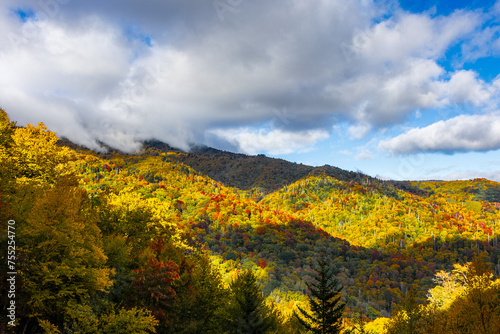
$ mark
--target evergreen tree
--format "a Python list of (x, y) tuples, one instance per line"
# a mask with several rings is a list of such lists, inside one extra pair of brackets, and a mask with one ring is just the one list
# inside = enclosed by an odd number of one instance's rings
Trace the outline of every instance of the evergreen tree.
[(238, 334), (249, 333), (247, 334), (270, 333), (276, 328), (276, 316), (271, 308), (266, 305), (259, 288), (257, 285), (257, 279), (253, 271), (248, 270), (239, 273), (235, 280), (233, 280), (230, 286), (232, 293), (232, 302), (230, 306), (230, 318), (228, 332)]
[(338, 287), (339, 283), (324, 260), (318, 261), (319, 269), (315, 278), (316, 283), (306, 285), (311, 292), (311, 296), (309, 296), (310, 313), (298, 307), (300, 314), (296, 313), (294, 315), (304, 327), (314, 333), (321, 334), (340, 333), (342, 327), (341, 323), (342, 315), (345, 304), (340, 301), (342, 286)]

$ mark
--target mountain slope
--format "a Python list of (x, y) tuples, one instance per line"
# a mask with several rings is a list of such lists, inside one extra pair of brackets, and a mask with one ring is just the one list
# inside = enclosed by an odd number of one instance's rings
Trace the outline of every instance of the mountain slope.
[[(359, 172), (348, 171), (328, 165), (316, 167), (295, 163), (280, 159), (267, 157), (261, 154), (254, 156), (229, 152), (203, 146), (193, 146), (189, 153), (179, 155), (178, 160), (207, 176), (228, 186), (244, 190), (248, 190), (256, 188), (261, 190), (263, 194), (271, 193), (308, 176), (324, 175), (343, 181), (362, 183), (380, 182), (377, 179)], [(417, 194), (427, 194), (427, 190), (414, 186), (410, 182), (396, 181), (385, 181), (384, 185), (389, 188), (397, 188)], [(144, 144), (144, 154), (150, 154), (156, 151), (163, 152), (182, 152), (158, 141), (149, 141)]]
[[(382, 181), (362, 173), (344, 170), (340, 168), (328, 165), (316, 167), (291, 162), (281, 159), (271, 158), (261, 154), (255, 156), (220, 150), (205, 146), (193, 146), (189, 152), (174, 148), (165, 143), (155, 140), (144, 141), (143, 150), (138, 154), (143, 156), (156, 155), (163, 153), (179, 153), (169, 158), (189, 166), (199, 173), (207, 176), (227, 186), (245, 190), (253, 190), (257, 192), (256, 198), (260, 198), (266, 194), (271, 193), (306, 177), (319, 175), (331, 177), (341, 181), (363, 183), (381, 183), (388, 191), (394, 193), (397, 188), (414, 194), (423, 195), (428, 194), (428, 190), (417, 186), (407, 181)], [(98, 156), (111, 157), (114, 153), (127, 154), (115, 150), (103, 144), (103, 152), (95, 152)], [(77, 145), (66, 139), (61, 139), (57, 144), (79, 150), (87, 150), (84, 147)]]

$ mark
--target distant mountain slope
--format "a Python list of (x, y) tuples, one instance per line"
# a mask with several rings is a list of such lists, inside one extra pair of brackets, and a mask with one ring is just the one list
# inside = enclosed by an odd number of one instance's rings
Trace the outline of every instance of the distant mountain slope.
[[(498, 221), (499, 204), (483, 200), (475, 194), (500, 187), (498, 183), (482, 179), (463, 181), (419, 182), (415, 184), (429, 191), (429, 196), (416, 196), (404, 191), (394, 189), (382, 183), (361, 184), (346, 182), (324, 177), (308, 177), (264, 197), (259, 203), (269, 206), (273, 210), (278, 210), (292, 215), (295, 219), (313, 222), (333, 236), (344, 239), (355, 245), (366, 247), (383, 248), (390, 244), (398, 244), (402, 248), (409, 244), (424, 244), (429, 240), (434, 240), (438, 237), (445, 242), (450, 242), (452, 236), (460, 236), (472, 240), (481, 240), (488, 243), (492, 238)], [(419, 254), (410, 253), (418, 249), (406, 246), (406, 255), (415, 256)]]
[[(218, 181), (229, 187), (233, 187), (243, 190), (249, 190), (254, 188), (261, 189), (264, 194), (271, 193), (306, 177), (322, 175), (331, 177), (341, 181), (370, 184), (382, 182), (377, 179), (362, 173), (344, 170), (340, 168), (327, 165), (316, 167), (291, 162), (281, 159), (267, 157), (263, 155), (248, 155), (220, 150), (205, 146), (195, 146), (188, 152), (174, 148), (165, 143), (155, 140), (151, 140), (144, 143), (142, 155), (155, 155), (159, 153), (175, 152), (181, 154), (170, 157), (189, 166), (199, 173), (209, 176), (213, 180)], [(382, 181), (384, 186), (391, 192), (395, 194), (394, 188), (419, 195), (427, 195), (428, 191), (408, 181)], [(84, 147), (77, 145), (66, 139), (60, 139), (59, 145), (67, 146), (73, 149), (84, 149)], [(97, 153), (103, 157), (110, 157), (115, 153), (123, 153), (105, 145), (101, 145), (108, 153)]]
[[(204, 146), (198, 146), (192, 148), (188, 154), (179, 155), (178, 159), (185, 164), (217, 181), (219, 181), (228, 186), (244, 190), (255, 188), (260, 188), (266, 193), (271, 193), (308, 176), (326, 175), (341, 181), (361, 183), (372, 183), (381, 181), (362, 173), (349, 171), (328, 165), (316, 167), (290, 162), (282, 159), (272, 158), (261, 155), (252, 156), (224, 151)], [(410, 182), (392, 181), (384, 181), (386, 187), (394, 189), (393, 187), (416, 194), (423, 195), (428, 193), (424, 189), (414, 186)], [(181, 152), (164, 143), (156, 141), (147, 141), (144, 147), (146, 153), (151, 153), (152, 150), (159, 150), (163, 152)]]

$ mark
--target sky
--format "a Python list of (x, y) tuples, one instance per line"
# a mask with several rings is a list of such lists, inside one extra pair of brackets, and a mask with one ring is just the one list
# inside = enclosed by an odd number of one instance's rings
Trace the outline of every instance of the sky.
[(230, 151), (264, 155), (315, 166), (326, 164), (386, 179), (407, 180), (445, 180), (483, 178), (500, 181), (500, 1), (291, 0), (86, 0), (2, 0), (0, 7), (0, 105), (18, 125), (43, 123), (60, 136), (94, 149), (102, 142), (130, 153), (139, 149), (142, 140), (156, 139), (185, 150), (195, 143)]

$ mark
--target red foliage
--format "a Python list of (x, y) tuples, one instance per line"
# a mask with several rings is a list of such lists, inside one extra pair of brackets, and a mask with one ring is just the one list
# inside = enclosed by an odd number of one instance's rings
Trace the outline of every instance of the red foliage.
[(164, 244), (165, 246), (165, 240), (163, 239), (159, 239), (149, 244), (150, 249), (152, 249), (156, 253), (158, 254), (165, 249)]
[(134, 296), (140, 300), (146, 301), (150, 305), (154, 315), (161, 320), (165, 320), (166, 315), (164, 311), (164, 307), (172, 307), (176, 299), (176, 293), (172, 286), (175, 280), (180, 279), (179, 268), (173, 261), (164, 262), (155, 260), (151, 257), (143, 268), (132, 270), (136, 273), (136, 277), (132, 282), (132, 291), (134, 291)]
[(255, 229), (255, 233), (259, 235), (264, 235), (266, 231), (266, 228), (263, 226), (259, 226)]

